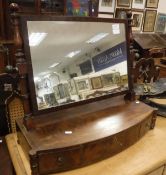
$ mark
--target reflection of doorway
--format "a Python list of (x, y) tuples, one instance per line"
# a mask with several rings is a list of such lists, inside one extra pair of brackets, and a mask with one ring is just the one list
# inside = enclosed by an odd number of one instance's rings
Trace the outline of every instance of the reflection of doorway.
[(112, 7), (112, 0), (102, 0), (101, 5), (102, 6)]

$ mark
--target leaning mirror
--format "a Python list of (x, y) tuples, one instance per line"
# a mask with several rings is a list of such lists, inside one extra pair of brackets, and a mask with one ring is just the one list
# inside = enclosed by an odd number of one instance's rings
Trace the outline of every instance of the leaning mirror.
[(31, 99), (34, 112), (35, 111), (44, 110), (50, 108), (58, 109), (60, 107), (70, 106), (74, 104), (86, 103), (98, 99), (106, 98), (110, 96), (129, 91), (130, 87), (128, 72), (128, 63), (127, 59), (128, 57), (127, 24), (125, 20), (92, 18), (54, 17), (38, 17), (22, 17), (22, 29), (24, 42), (25, 52), (29, 65), (29, 74), (28, 78), (29, 80)]

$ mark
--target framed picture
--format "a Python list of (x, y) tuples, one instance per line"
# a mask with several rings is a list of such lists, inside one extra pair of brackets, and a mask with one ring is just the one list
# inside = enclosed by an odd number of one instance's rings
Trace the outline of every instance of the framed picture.
[(121, 80), (120, 75), (120, 73), (119, 72), (115, 72), (113, 75), (113, 83), (115, 84), (119, 84)]
[(73, 16), (89, 16), (89, 4), (88, 0), (76, 0), (78, 1), (72, 0), (66, 0), (66, 15)]
[(117, 0), (117, 6), (130, 7), (131, 5), (131, 0)]
[(142, 12), (140, 11), (132, 11), (132, 30), (135, 31), (141, 31), (142, 23), (144, 14), (143, 10)]
[(132, 8), (139, 9), (144, 9), (146, 0), (133, 0), (132, 3)]
[(116, 8), (115, 18), (126, 19), (127, 17), (127, 12), (130, 10), (128, 9), (120, 8)]
[(86, 90), (90, 90), (90, 86), (89, 79), (88, 78), (84, 78), (82, 79), (76, 79), (74, 80), (76, 84), (77, 90), (80, 91)]
[(121, 78), (121, 85), (127, 85), (128, 83), (128, 75), (122, 75)]
[(114, 18), (114, 13), (108, 13), (100, 12), (102, 13), (98, 13), (98, 17), (101, 18)]
[(155, 30), (155, 32), (164, 33), (166, 32), (166, 14), (160, 13), (158, 13), (156, 21)]
[(78, 80), (77, 85), (79, 91), (82, 90), (88, 89), (88, 83), (87, 85), (86, 80), (81, 80), (83, 81), (79, 81)]
[(55, 94), (56, 99), (59, 100), (60, 98), (60, 96), (58, 86), (54, 86), (53, 89), (53, 90)]
[(149, 8), (158, 8), (158, 4), (159, 0), (147, 0), (146, 3), (146, 7)]
[(143, 32), (153, 32), (154, 31), (154, 27), (156, 18), (157, 11), (155, 10), (146, 10), (145, 15), (144, 21)]
[(95, 77), (91, 78), (91, 82), (93, 90), (94, 89), (98, 89), (103, 87), (101, 77), (99, 76), (100, 77)]
[(99, 0), (99, 14), (101, 12), (105, 12), (114, 13), (115, 5), (115, 0)]
[(108, 74), (102, 75), (102, 78), (103, 86), (108, 86), (112, 85), (114, 81), (113, 82), (114, 75), (115, 74), (112, 73)]

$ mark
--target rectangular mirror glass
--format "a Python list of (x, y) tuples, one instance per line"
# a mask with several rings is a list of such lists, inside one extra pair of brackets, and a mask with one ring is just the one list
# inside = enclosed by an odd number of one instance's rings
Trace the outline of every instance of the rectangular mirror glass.
[(25, 18), (22, 23), (22, 30), (24, 33), (25, 53), (29, 61), (29, 77), (32, 105), (37, 110), (42, 110), (76, 103), (92, 101), (102, 97), (125, 93), (129, 90), (128, 69), (128, 64), (127, 57), (128, 59), (127, 32), (126, 21), (122, 20), (93, 18), (78, 18), (68, 17), (64, 18), (62, 17), (53, 19), (51, 18), (47, 19), (43, 17), (39, 19), (34, 17), (31, 19)]

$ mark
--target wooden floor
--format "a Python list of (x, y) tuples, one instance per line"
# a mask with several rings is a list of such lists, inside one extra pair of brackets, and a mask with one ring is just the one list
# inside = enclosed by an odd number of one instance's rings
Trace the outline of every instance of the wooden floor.
[(10, 159), (9, 153), (7, 147), (6, 142), (4, 137), (0, 137), (0, 175), (12, 175), (16, 174), (12, 171), (14, 171), (14, 169), (12, 165), (12, 163)]

